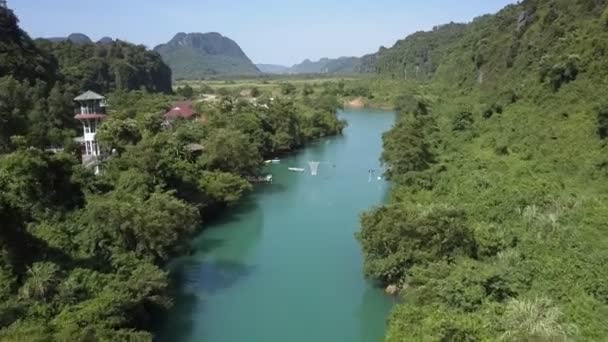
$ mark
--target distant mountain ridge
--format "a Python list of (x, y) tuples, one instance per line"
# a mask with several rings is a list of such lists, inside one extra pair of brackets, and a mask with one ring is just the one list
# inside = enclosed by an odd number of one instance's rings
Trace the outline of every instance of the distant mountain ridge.
[(313, 61), (306, 59), (302, 62), (289, 67), (269, 64), (258, 64), (258, 67), (262, 72), (272, 74), (350, 74), (357, 73), (360, 68), (360, 58), (356, 57), (341, 57), (336, 59), (326, 58), (322, 58), (317, 61)]
[(42, 38), (53, 42), (60, 42), (69, 41), (75, 44), (92, 44), (93, 42), (86, 34), (80, 33), (73, 33), (66, 37), (60, 37)]
[(243, 51), (238, 44), (229, 38), (215, 32), (205, 33), (184, 33), (183, 32), (175, 35), (168, 43), (159, 45), (154, 48), (154, 51), (158, 52), (166, 63), (170, 66), (173, 71), (174, 78), (179, 79), (194, 79), (207, 76), (220, 75), (255, 75), (260, 74), (260, 70), (253, 63)]
[(310, 73), (315, 74), (350, 74), (355, 72), (355, 68), (358, 64), (360, 58), (354, 57), (341, 57), (336, 59), (324, 58), (317, 61), (312, 61), (308, 59), (304, 60), (302, 63), (294, 65), (290, 68), (289, 73), (294, 74), (305, 74)]
[(261, 72), (271, 74), (287, 74), (289, 71), (290, 67), (284, 66), (285, 65), (267, 64), (256, 64), (256, 66)]

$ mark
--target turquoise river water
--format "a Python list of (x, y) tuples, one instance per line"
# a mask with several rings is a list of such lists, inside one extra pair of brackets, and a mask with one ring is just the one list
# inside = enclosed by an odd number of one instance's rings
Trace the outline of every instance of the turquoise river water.
[[(386, 317), (393, 301), (363, 278), (361, 250), (354, 236), (359, 227), (360, 212), (384, 202), (390, 184), (377, 178), (383, 171), (379, 163), (382, 146), (381, 135), (391, 127), (395, 118), (392, 112), (361, 110), (346, 110), (339, 114), (350, 123), (342, 136), (323, 139), (267, 168), (274, 177), (273, 184), (261, 185), (238, 206), (230, 209), (226, 217), (207, 228), (192, 242), (194, 254), (173, 260), (169, 267), (178, 286), (174, 306), (159, 323), (156, 340), (165, 342), (203, 341), (212, 342), (326, 342), (364, 342), (381, 340), (384, 334)], [(309, 161), (319, 161), (318, 176), (311, 176)], [(289, 172), (288, 167), (306, 168), (306, 172)], [(369, 177), (369, 169), (376, 169), (375, 177)]]

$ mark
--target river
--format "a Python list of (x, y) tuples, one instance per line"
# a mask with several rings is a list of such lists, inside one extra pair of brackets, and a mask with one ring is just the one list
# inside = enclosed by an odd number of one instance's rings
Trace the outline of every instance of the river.
[[(273, 185), (261, 185), (238, 206), (229, 210), (228, 216), (206, 228), (193, 242), (194, 254), (173, 260), (169, 267), (177, 286), (175, 305), (162, 319), (157, 332), (157, 341), (256, 342), (380, 341), (384, 335), (386, 318), (393, 301), (363, 278), (361, 250), (354, 236), (359, 227), (359, 213), (384, 201), (390, 185), (376, 178), (382, 174), (379, 158), (382, 148), (381, 134), (391, 127), (395, 118), (392, 112), (364, 110), (346, 110), (338, 114), (350, 123), (342, 136), (323, 139), (267, 168), (274, 177)], [(319, 161), (318, 176), (311, 176), (308, 161)], [(306, 173), (288, 172), (288, 167), (306, 168)], [(376, 169), (376, 174), (370, 179), (368, 169)]]

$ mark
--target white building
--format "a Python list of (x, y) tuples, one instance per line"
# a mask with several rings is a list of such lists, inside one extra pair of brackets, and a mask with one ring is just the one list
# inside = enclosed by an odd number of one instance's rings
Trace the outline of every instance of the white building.
[(96, 138), (97, 129), (100, 125), (102, 121), (106, 116), (106, 106), (105, 97), (91, 91), (87, 91), (73, 100), (79, 104), (78, 112), (74, 118), (78, 120), (83, 124), (83, 136), (80, 140), (83, 146), (82, 161), (85, 166), (90, 167), (94, 167), (97, 175), (100, 171), (100, 163), (102, 155), (102, 150)]

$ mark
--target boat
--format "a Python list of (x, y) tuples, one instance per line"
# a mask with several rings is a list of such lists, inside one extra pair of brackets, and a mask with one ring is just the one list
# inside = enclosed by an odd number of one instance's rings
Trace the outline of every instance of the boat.
[(265, 176), (253, 177), (248, 177), (247, 180), (252, 183), (272, 183), (273, 179), (273, 175), (269, 174)]
[(303, 172), (306, 170), (303, 168), (299, 168), (292, 167), (288, 168), (289, 171), (298, 172)]
[(272, 158), (271, 163), (276, 164), (276, 163), (280, 163), (280, 159), (273, 159)]

